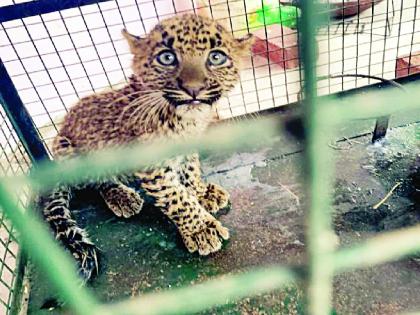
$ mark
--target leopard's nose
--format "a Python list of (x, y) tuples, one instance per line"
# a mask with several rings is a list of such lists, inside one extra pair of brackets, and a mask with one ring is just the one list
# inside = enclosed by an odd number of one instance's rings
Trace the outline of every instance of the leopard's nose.
[(199, 93), (206, 88), (206, 72), (201, 65), (199, 60), (192, 60), (190, 61), (186, 60), (177, 79), (179, 87), (190, 96), (194, 99), (198, 97)]
[(191, 80), (178, 78), (177, 80), (178, 82), (178, 86), (185, 92), (194, 99), (197, 98), (200, 92), (206, 88), (204, 87), (206, 87), (204, 82), (200, 82), (196, 80)]
[(195, 99), (204, 88), (204, 86), (186, 86), (184, 85), (183, 87), (188, 94), (194, 99)]

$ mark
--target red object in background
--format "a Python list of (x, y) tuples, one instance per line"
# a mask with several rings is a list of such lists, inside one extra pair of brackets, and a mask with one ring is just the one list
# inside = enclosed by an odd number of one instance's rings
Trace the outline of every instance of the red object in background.
[(396, 64), (396, 78), (404, 77), (409, 75), (411, 74), (420, 73), (420, 52), (414, 52), (409, 55), (403, 56), (398, 58)]
[(299, 66), (299, 58), (297, 40), (297, 32), (286, 27), (278, 25), (269, 25), (266, 30), (263, 29), (253, 32), (255, 38), (255, 42), (252, 48), (252, 51), (255, 56), (260, 56), (269, 60), (271, 65), (276, 65), (284, 69), (292, 69)]
[(338, 0), (334, 1), (330, 1), (328, 2), (332, 9), (331, 16), (335, 18), (344, 18), (356, 15), (370, 8), (377, 3), (381, 2), (383, 0), (368, 0), (348, 1)]
[[(375, 5), (384, 0), (320, 0), (319, 2), (322, 4), (328, 4), (330, 7), (330, 12), (332, 17), (337, 19), (350, 17), (359, 14)], [(280, 0), (280, 3), (286, 5), (295, 5), (303, 2), (304, 0), (299, 1), (285, 0)]]

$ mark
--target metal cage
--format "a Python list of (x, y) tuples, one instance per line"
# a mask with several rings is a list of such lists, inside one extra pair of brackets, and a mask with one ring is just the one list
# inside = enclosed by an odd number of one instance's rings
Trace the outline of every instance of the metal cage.
[[(3, 179), (0, 183), (0, 204), (2, 208), (0, 224), (0, 314), (14, 314), (13, 302), (20, 303), (21, 265), (26, 262), (19, 250), (18, 238), (60, 292), (61, 291), (76, 314), (163, 314), (199, 311), (229, 297), (236, 298), (281, 287), (285, 284), (300, 280), (307, 281), (308, 313), (313, 314), (330, 314), (331, 280), (335, 273), (365, 265), (381, 263), (420, 249), (418, 227), (392, 234), (395, 239), (386, 254), (381, 253), (382, 235), (356, 247), (334, 252), (330, 245), (330, 214), (324, 210), (328, 205), (328, 185), (331, 173), (324, 165), (326, 154), (317, 150), (322, 137), (321, 130), (333, 130), (332, 125), (357, 117), (386, 116), (394, 110), (390, 94), (378, 96), (368, 109), (362, 106), (365, 99), (357, 94), (341, 108), (326, 98), (318, 99), (317, 95), (328, 95), (378, 83), (374, 77), (405, 82), (412, 80), (404, 78), (420, 71), (420, 27), (417, 0), (302, 1), (236, 0), (67, 0), (3, 0), (0, 4), (0, 94), (1, 98), (0, 165)], [(74, 274), (58, 279), (60, 268), (71, 270), (71, 265), (45, 232), (39, 231), (41, 225), (30, 211), (19, 211), (28, 204), (28, 187), (50, 186), (59, 171), (63, 177), (82, 176), (82, 163), (63, 166), (43, 165), (33, 168), (30, 178), (22, 177), (40, 161), (49, 159), (48, 143), (56, 134), (62, 118), (72, 104), (85, 95), (122, 84), (130, 74), (130, 55), (119, 31), (125, 27), (134, 34), (143, 35), (159, 20), (182, 12), (193, 12), (210, 16), (222, 22), (235, 36), (251, 32), (256, 35), (257, 40), (237, 88), (219, 103), (218, 113), (221, 120), (296, 104), (303, 92), (307, 143), (307, 189), (312, 197), (308, 217), (308, 268), (302, 273), (300, 269), (279, 267), (232, 277), (190, 288), (106, 307), (97, 303), (85, 289), (79, 288)], [(248, 142), (259, 142), (267, 126), (257, 123), (251, 127), (243, 126), (234, 130), (226, 145), (241, 145), (244, 134), (249, 136)], [(192, 298), (205, 296), (189, 306), (176, 301), (170, 310), (160, 301), (181, 296)], [(401, 108), (416, 108), (415, 97), (401, 98)], [(41, 257), (37, 252), (43, 245), (51, 249), (51, 257)], [(92, 168), (102, 173), (112, 161), (108, 160)], [(419, 96), (418, 87), (409, 88), (411, 95)], [(179, 149), (171, 147), (159, 157)], [(127, 160), (127, 167), (133, 167), (135, 162)], [(217, 298), (210, 294), (218, 291), (222, 294)], [(19, 205), (13, 197), (17, 192)], [(366, 259), (362, 263), (356, 256)]]

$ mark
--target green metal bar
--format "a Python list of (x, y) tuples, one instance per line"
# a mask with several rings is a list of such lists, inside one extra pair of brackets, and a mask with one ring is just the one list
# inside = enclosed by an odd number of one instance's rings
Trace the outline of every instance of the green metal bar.
[(62, 297), (75, 312), (80, 315), (109, 314), (97, 305), (94, 299), (88, 291), (84, 288), (80, 287), (80, 281), (76, 274), (75, 265), (67, 254), (54, 241), (45, 224), (42, 224), (32, 211), (28, 210), (25, 211), (13, 197), (13, 193), (8, 188), (4, 182), (0, 182), (0, 206), (2, 210), (12, 222), (17, 231), (19, 231), (19, 238), (25, 251), (28, 252), (33, 260), (49, 279), (56, 290), (61, 293)]
[(398, 231), (390, 232), (381, 234), (351, 248), (339, 250), (334, 256), (334, 269), (336, 273), (342, 272), (347, 270), (373, 266), (383, 263), (396, 260), (404, 257), (410, 253), (414, 253), (420, 251), (420, 225), (419, 225)]
[(280, 267), (273, 267), (251, 271), (247, 274), (224, 276), (218, 279), (211, 280), (201, 284), (183, 288), (176, 289), (160, 293), (148, 294), (138, 298), (111, 305), (109, 307), (113, 314), (126, 315), (132, 315), (139, 314), (152, 315), (187, 314), (201, 311), (216, 305), (221, 305), (246, 297), (278, 289), (295, 282), (299, 280), (299, 276), (293, 269)]
[[(81, 157), (63, 163), (63, 168), (57, 165), (45, 166), (31, 172), (31, 182), (37, 189), (45, 185), (45, 189), (50, 188), (58, 181), (69, 182), (74, 182), (79, 178), (87, 178), (93, 175), (109, 173), (109, 169), (118, 164), (121, 171), (126, 171), (138, 168), (175, 154), (184, 153), (188, 150), (200, 148), (205, 149), (209, 152), (219, 152), (223, 150), (229, 150), (238, 149), (242, 147), (273, 142), (279, 127), (277, 121), (273, 119), (265, 119), (260, 121), (243, 123), (232, 126), (223, 126), (209, 132), (206, 137), (187, 143), (169, 143), (162, 147), (151, 145), (147, 146), (141, 145), (117, 152), (110, 150), (90, 154), (89, 158)], [(419, 109), (420, 89), (420, 84), (410, 84), (406, 89), (408, 93), (394, 94), (398, 92), (391, 89), (378, 93), (368, 93), (361, 96), (354, 96), (344, 99), (330, 99), (317, 107), (318, 114), (322, 119), (322, 125), (336, 125), (351, 119), (371, 118), (391, 114), (402, 110)], [(19, 187), (24, 182), (23, 176), (13, 178), (10, 182), (11, 184), (14, 180)], [(86, 164), (78, 166), (78, 161)]]
[[(278, 122), (274, 119), (263, 119), (252, 124), (246, 123), (241, 123), (234, 126), (221, 126), (210, 131), (203, 137), (186, 142), (169, 142), (162, 145), (151, 144), (147, 145), (141, 144), (136, 146), (116, 149), (110, 149), (92, 153), (87, 156), (79, 157), (59, 163), (40, 163), (36, 169), (32, 170), (29, 179), (31, 186), (36, 189), (48, 189), (54, 187), (57, 182), (64, 183), (73, 183), (97, 176), (129, 171), (152, 165), (164, 159), (198, 149), (208, 152), (234, 151), (245, 147), (254, 148), (260, 145), (266, 145), (274, 142), (278, 136), (279, 130)], [(19, 187), (27, 181), (25, 176), (7, 178), (8, 184)]]
[(304, 159), (305, 167), (305, 188), (309, 200), (307, 208), (307, 229), (306, 233), (309, 270), (307, 282), (307, 313), (313, 315), (330, 315), (332, 296), (333, 267), (331, 256), (334, 249), (334, 235), (331, 229), (331, 219), (329, 193), (331, 184), (332, 166), (325, 144), (326, 132), (322, 127), (322, 118), (318, 112), (316, 70), (316, 51), (317, 43), (315, 37), (317, 28), (320, 23), (320, 16), (318, 10), (317, 1), (302, 1), (302, 17), (300, 26), (301, 38), (300, 46), (304, 69), (304, 101), (305, 143)]
[(419, 119), (420, 117), (420, 83), (416, 82), (404, 86), (407, 93), (403, 93), (397, 89), (389, 88), (383, 91), (374, 91), (361, 95), (355, 95), (347, 98), (339, 98), (331, 97), (323, 102), (319, 107), (319, 115), (323, 117), (323, 124), (336, 125), (341, 124), (354, 119), (370, 119), (382, 116), (391, 115), (406, 111), (414, 110), (419, 110)]

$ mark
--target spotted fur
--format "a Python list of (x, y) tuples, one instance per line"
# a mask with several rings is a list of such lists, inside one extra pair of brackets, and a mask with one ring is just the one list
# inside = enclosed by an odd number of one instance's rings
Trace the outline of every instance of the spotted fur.
[[(215, 118), (214, 104), (239, 81), (240, 59), (249, 53), (252, 40), (250, 36), (237, 40), (218, 23), (208, 18), (192, 15), (182, 15), (162, 21), (144, 38), (137, 37), (124, 30), (123, 35), (127, 39), (133, 58), (133, 74), (124, 87), (89, 96), (82, 99), (69, 111), (53, 144), (53, 154), (58, 160), (110, 146), (124, 145), (141, 142), (159, 141), (163, 144), (171, 139), (188, 139), (201, 135)], [(171, 220), (177, 227), (188, 250), (204, 255), (220, 250), (223, 239), (229, 239), (229, 231), (211, 215), (228, 205), (229, 193), (217, 184), (205, 183), (201, 178), (199, 156), (194, 154), (189, 156), (181, 156), (134, 174), (146, 194), (154, 198), (154, 202)], [(70, 189), (60, 186), (49, 195), (45, 203), (44, 214), (58, 238), (77, 260), (83, 277), (88, 280), (97, 267), (96, 252), (86, 233), (71, 219), (69, 209)], [(140, 212), (144, 201), (136, 191), (128, 187), (122, 178), (114, 178), (100, 182), (95, 182), (95, 186), (112, 212), (117, 216), (129, 217)], [(210, 53), (214, 57), (211, 62)]]

